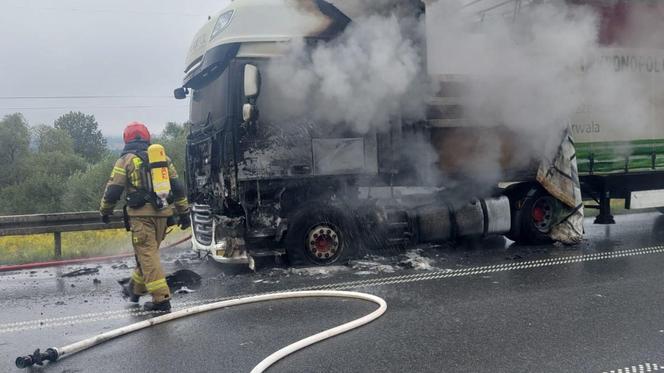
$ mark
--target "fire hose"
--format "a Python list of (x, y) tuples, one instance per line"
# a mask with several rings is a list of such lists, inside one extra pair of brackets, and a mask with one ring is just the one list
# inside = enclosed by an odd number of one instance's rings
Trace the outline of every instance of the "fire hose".
[[(69, 265), (74, 265), (88, 263), (95, 263), (105, 261), (121, 259), (132, 257), (136, 254), (132, 252), (109, 256), (96, 257), (75, 259), (59, 260), (13, 265), (6, 265), (0, 266), (0, 272), (16, 271), (33, 269)], [(166, 250), (177, 246), (191, 239), (191, 235), (188, 236), (176, 242), (159, 249), (161, 250)]]
[(106, 332), (90, 338), (59, 348), (49, 348), (43, 353), (38, 349), (31, 355), (23, 356), (16, 359), (15, 363), (18, 368), (25, 368), (35, 365), (42, 365), (44, 361), (54, 362), (63, 357), (72, 355), (113, 339), (133, 332), (181, 318), (219, 309), (248, 304), (277, 300), (324, 297), (356, 299), (372, 302), (380, 306), (375, 311), (360, 318), (316, 334), (293, 343), (277, 351), (266, 358), (253, 368), (251, 373), (258, 373), (263, 372), (279, 360), (295, 352), (311, 345), (362, 326), (371, 322), (383, 315), (387, 309), (387, 305), (384, 299), (370, 294), (356, 292), (325, 290), (323, 291), (303, 291), (275, 293), (228, 300), (192, 307), (155, 317)]

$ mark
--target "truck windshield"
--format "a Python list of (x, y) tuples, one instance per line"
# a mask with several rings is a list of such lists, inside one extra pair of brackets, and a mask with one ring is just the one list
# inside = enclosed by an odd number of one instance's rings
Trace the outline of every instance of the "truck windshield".
[(193, 90), (190, 111), (190, 117), (194, 131), (211, 125), (216, 127), (223, 125), (225, 118), (230, 115), (228, 105), (228, 98), (229, 92), (228, 88), (229, 76), (229, 67), (221, 71), (211, 71)]

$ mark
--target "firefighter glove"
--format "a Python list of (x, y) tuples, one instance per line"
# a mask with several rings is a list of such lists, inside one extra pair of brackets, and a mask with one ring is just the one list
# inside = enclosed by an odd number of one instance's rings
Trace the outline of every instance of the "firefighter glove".
[(191, 226), (191, 222), (189, 214), (183, 214), (179, 216), (179, 225), (182, 230), (184, 230), (190, 227)]

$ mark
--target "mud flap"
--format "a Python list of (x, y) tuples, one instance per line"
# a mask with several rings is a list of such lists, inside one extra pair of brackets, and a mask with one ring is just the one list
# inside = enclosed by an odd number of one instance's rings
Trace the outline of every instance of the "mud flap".
[(560, 216), (559, 221), (554, 224), (549, 235), (551, 239), (565, 244), (572, 245), (580, 243), (584, 234), (583, 224), (584, 214), (583, 203), (578, 172), (575, 145), (569, 127), (564, 133), (556, 154), (551, 159), (543, 159), (539, 166), (537, 174), (537, 180), (552, 196), (560, 201), (563, 211), (556, 215)]

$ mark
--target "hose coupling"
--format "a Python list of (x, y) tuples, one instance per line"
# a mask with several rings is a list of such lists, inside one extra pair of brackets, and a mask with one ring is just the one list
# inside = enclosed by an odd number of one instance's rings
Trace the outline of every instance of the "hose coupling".
[(48, 348), (43, 354), (39, 349), (35, 350), (32, 355), (23, 356), (16, 359), (15, 363), (18, 368), (25, 368), (30, 367), (34, 365), (43, 365), (44, 361), (54, 362), (58, 360), (59, 354), (56, 348)]

